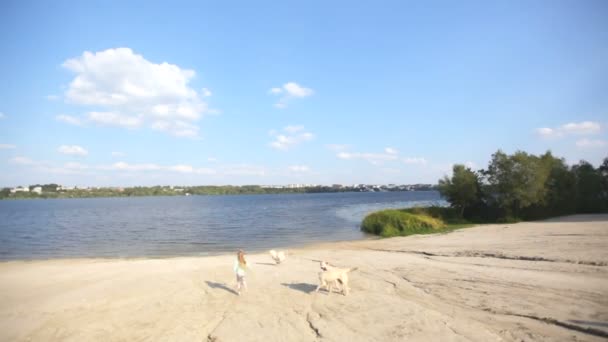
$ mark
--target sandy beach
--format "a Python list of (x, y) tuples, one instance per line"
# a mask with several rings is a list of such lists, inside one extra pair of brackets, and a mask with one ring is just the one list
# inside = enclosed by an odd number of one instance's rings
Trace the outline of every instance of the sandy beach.
[[(90, 259), (1, 262), (0, 267), (0, 341), (387, 341), (600, 341), (608, 339), (608, 215), (579, 215), (545, 221), (511, 224), (484, 225), (443, 234), (325, 244), (290, 250), (285, 264), (275, 265), (267, 254), (246, 255), (251, 267), (247, 279), (250, 290), (238, 297), (234, 291), (233, 255), (158, 259)], [(359, 267), (350, 276), (350, 295), (315, 291), (321, 258), (341, 267)]]

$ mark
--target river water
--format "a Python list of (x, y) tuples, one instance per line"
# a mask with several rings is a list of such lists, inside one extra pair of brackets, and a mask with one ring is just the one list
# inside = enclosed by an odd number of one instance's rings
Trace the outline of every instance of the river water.
[(367, 213), (382, 209), (445, 204), (437, 191), (418, 192), (384, 192), (206, 196), (112, 198), (29, 200), (0, 200), (0, 260), (88, 257), (153, 257), (220, 254), (243, 248), (248, 252), (330, 241), (365, 239), (358, 226)]

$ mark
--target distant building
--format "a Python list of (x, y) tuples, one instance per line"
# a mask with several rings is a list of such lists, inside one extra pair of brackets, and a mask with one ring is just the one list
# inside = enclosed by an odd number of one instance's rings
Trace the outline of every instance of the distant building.
[(24, 192), (30, 192), (29, 187), (24, 187), (21, 186), (14, 188), (10, 190), (11, 193)]
[(40, 195), (42, 192), (42, 187), (38, 186), (36, 187), (35, 187), (30, 191), (36, 193)]

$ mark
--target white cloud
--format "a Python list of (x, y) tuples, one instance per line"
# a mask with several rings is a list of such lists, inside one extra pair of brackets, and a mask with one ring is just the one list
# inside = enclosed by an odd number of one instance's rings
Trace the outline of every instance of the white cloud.
[(421, 165), (425, 165), (427, 164), (427, 160), (425, 158), (417, 157), (408, 157), (410, 158), (405, 158), (403, 159), (404, 163), (408, 164)]
[(282, 133), (278, 133), (274, 131), (271, 131), (270, 134), (274, 136), (275, 140), (269, 144), (270, 146), (276, 149), (286, 151), (295, 146), (303, 142), (311, 140), (315, 137), (311, 132), (306, 132), (303, 126), (287, 126), (283, 129)]
[(385, 148), (385, 152), (388, 154), (392, 154), (394, 155), (398, 154), (398, 150), (395, 149), (390, 147), (386, 147), (388, 148)]
[(569, 135), (590, 135), (599, 133), (601, 129), (601, 125), (599, 123), (590, 121), (582, 121), (584, 122), (574, 123), (575, 122), (565, 124), (555, 128), (543, 127), (536, 130), (537, 134), (545, 138), (556, 138), (563, 137)]
[[(75, 162), (70, 162), (59, 165), (56, 165), (51, 162), (35, 161), (25, 157), (16, 157), (9, 160), (10, 163), (30, 168), (42, 174), (58, 174), (75, 175), (77, 174), (92, 177), (97, 180), (104, 177), (110, 177), (106, 179), (118, 176), (123, 177), (149, 177), (144, 179), (159, 179), (159, 177), (170, 177), (167, 179), (175, 179), (175, 174), (186, 176), (207, 176), (216, 178), (205, 178), (205, 180), (216, 179), (214, 180), (225, 178), (232, 179), (243, 176), (263, 177), (269, 174), (268, 169), (263, 166), (246, 164), (230, 164), (220, 165), (216, 168), (197, 167), (185, 164), (165, 165), (153, 163), (130, 163), (122, 161), (111, 164), (86, 164)], [(308, 172), (307, 166), (297, 166), (293, 172)]]
[(340, 152), (346, 150), (350, 147), (350, 145), (342, 144), (329, 144), (325, 146), (330, 150), (336, 152)]
[(314, 92), (312, 89), (301, 86), (294, 82), (289, 82), (284, 84), (281, 88), (277, 87), (274, 87), (269, 90), (269, 93), (273, 95), (283, 95), (279, 100), (279, 101), (273, 105), (278, 108), (286, 108), (288, 103), (293, 99), (300, 98), (304, 98), (312, 95)]
[(595, 134), (600, 132), (601, 127), (599, 123), (588, 121), (577, 123), (568, 123), (561, 126), (561, 130), (570, 134), (577, 134), (582, 135)]
[(213, 163), (217, 162), (217, 158), (213, 157), (209, 157), (208, 156), (207, 161)]
[(0, 112), (0, 119), (2, 119), (6, 118), (6, 115), (4, 113)]
[(194, 173), (198, 174), (209, 175), (213, 175), (217, 174), (217, 171), (213, 169), (209, 168), (198, 168), (194, 170)]
[(555, 130), (550, 128), (544, 127), (543, 128), (539, 128), (536, 130), (538, 134), (544, 137), (549, 137), (555, 134)]
[(584, 138), (582, 139), (581, 139), (576, 142), (576, 146), (582, 148), (592, 148), (603, 147), (608, 145), (608, 142), (604, 140), (594, 139), (595, 140)]
[(287, 168), (292, 172), (305, 173), (310, 171), (310, 168), (307, 166), (305, 165), (292, 165)]
[[(88, 113), (88, 119), (99, 124), (133, 128), (147, 125), (157, 130), (183, 137), (193, 137), (197, 135), (199, 128), (196, 123), (208, 110), (206, 103), (202, 101), (198, 93), (188, 85), (195, 75), (193, 70), (183, 69), (176, 65), (164, 62), (159, 64), (153, 63), (128, 48), (116, 48), (93, 53), (88, 51), (76, 58), (66, 60), (62, 66), (75, 73), (76, 77), (71, 82), (65, 94), (68, 103), (86, 106), (93, 106), (97, 110)], [(211, 96), (210, 90), (203, 89), (202, 96)]]
[(10, 160), (11, 163), (21, 165), (33, 165), (37, 163), (27, 157), (17, 156), (19, 157), (15, 157)]
[(308, 88), (303, 87), (294, 82), (288, 82), (290, 83), (286, 83), (283, 87), (287, 93), (291, 96), (296, 97), (305, 97), (309, 96), (313, 94), (313, 90)]
[(296, 133), (304, 130), (304, 127), (302, 126), (286, 126), (285, 128), (284, 126), (284, 131), (288, 133)]
[(0, 150), (5, 149), (15, 149), (16, 147), (16, 145), (8, 144), (0, 144)]
[(245, 164), (239, 164), (235, 165), (228, 165), (224, 167), (222, 173), (226, 175), (235, 176), (264, 176), (267, 174), (267, 170), (264, 167), (260, 166)]
[(87, 150), (79, 146), (75, 145), (63, 145), (58, 148), (58, 152), (68, 155), (85, 156), (89, 153), (88, 152)]
[(382, 168), (381, 171), (388, 174), (397, 174), (401, 173), (401, 171), (400, 169), (392, 168)]
[(108, 166), (100, 166), (96, 167), (97, 169), (113, 171), (142, 172), (152, 172), (167, 171), (179, 173), (190, 174), (205, 174), (209, 175), (217, 173), (215, 170), (207, 168), (196, 168), (190, 165), (181, 164), (164, 166), (153, 163), (130, 164), (126, 162), (118, 162)]
[(189, 165), (175, 165), (169, 167), (169, 170), (184, 173), (192, 173), (195, 171), (193, 167)]
[(477, 167), (475, 163), (471, 161), (468, 161), (464, 163), (465, 166), (471, 169), (475, 169)]
[(328, 148), (336, 152), (337, 152), (336, 157), (340, 159), (349, 160), (364, 160), (372, 164), (377, 165), (381, 164), (384, 162), (393, 161), (398, 159), (399, 151), (393, 148), (389, 147), (384, 148), (384, 153), (355, 152), (351, 152), (347, 151), (349, 145), (328, 145)]
[(46, 99), (50, 101), (55, 101), (59, 99), (59, 96), (55, 95), (49, 95), (45, 96)]
[(111, 156), (117, 158), (125, 157), (127, 155), (124, 152), (114, 151), (112, 153), (111, 151)]
[(67, 162), (69, 163), (65, 163), (64, 166), (66, 169), (77, 170), (84, 170), (89, 168), (90, 167), (86, 165), (81, 163), (75, 162)]
[(54, 118), (58, 121), (60, 121), (69, 124), (78, 126), (82, 126), (83, 124), (82, 120), (80, 118), (68, 115), (62, 114), (60, 115), (58, 115)]
[(180, 120), (170, 121), (165, 120), (161, 120), (156, 122), (152, 125), (152, 129), (167, 132), (175, 136), (182, 137), (198, 138), (199, 127), (193, 124)]
[(202, 88), (201, 92), (203, 97), (210, 97), (212, 96), (212, 92), (207, 88)]
[(101, 125), (116, 126), (128, 128), (134, 128), (139, 127), (143, 123), (143, 119), (141, 115), (133, 116), (127, 115), (123, 115), (118, 113), (110, 112), (89, 112), (87, 116), (89, 120), (93, 122)]
[(139, 164), (131, 164), (124, 162), (117, 162), (108, 167), (100, 167), (103, 169), (115, 170), (130, 171), (151, 171), (160, 170), (163, 168), (156, 164), (151, 163)]
[(398, 159), (398, 156), (394, 154), (382, 153), (369, 153), (347, 152), (340, 152), (336, 155), (339, 159), (350, 160), (358, 160), (356, 159), (364, 160), (375, 165), (383, 163), (381, 162), (392, 161)]

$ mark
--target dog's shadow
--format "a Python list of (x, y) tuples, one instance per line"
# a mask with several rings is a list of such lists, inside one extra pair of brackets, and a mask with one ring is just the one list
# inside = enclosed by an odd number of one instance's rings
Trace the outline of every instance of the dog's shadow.
[(285, 283), (280, 284), (287, 287), (291, 289), (303, 292), (307, 294), (308, 294), (316, 290), (317, 286), (312, 284), (304, 283), (290, 283), (292, 284)]
[(225, 284), (210, 281), (206, 281), (206, 283), (210, 288), (215, 289), (222, 289), (231, 293), (238, 295), (238, 293), (233, 289), (229, 287)]
[(261, 265), (276, 266), (276, 264), (274, 263), (270, 263), (256, 262), (256, 264)]

